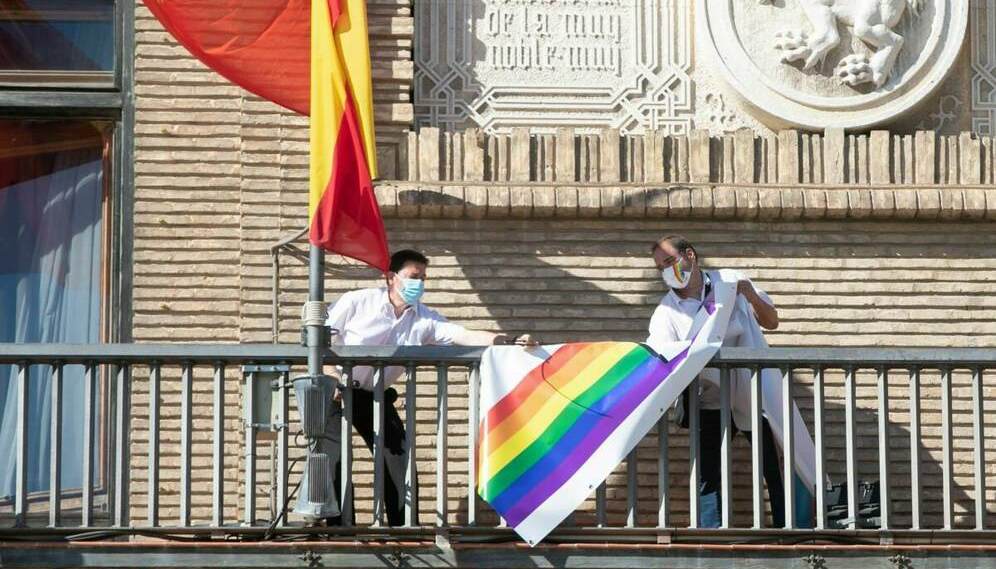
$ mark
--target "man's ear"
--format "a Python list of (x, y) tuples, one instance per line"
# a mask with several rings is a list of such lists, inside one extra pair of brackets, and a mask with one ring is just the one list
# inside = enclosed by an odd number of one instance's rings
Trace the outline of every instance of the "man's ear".
[(385, 282), (389, 288), (396, 275), (397, 274), (391, 271), (387, 271), (389, 272), (384, 273)]

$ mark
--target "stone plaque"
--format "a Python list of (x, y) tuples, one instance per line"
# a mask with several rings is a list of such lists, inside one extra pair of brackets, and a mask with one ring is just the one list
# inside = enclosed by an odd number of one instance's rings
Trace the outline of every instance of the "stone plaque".
[(601, 128), (609, 127), (635, 133), (651, 128), (678, 134), (689, 130), (692, 118), (689, 12), (688, 0), (451, 0), (417, 2), (416, 7), (415, 58), (415, 109), (417, 123), (450, 128), (478, 126), (492, 133), (520, 125), (551, 129), (561, 126)]
[(933, 92), (942, 82), (960, 52), (967, 29), (969, 0), (699, 0), (697, 6), (700, 29), (699, 48), (713, 50), (719, 70), (733, 88), (768, 124), (814, 128), (839, 127), (869, 127), (901, 116)]

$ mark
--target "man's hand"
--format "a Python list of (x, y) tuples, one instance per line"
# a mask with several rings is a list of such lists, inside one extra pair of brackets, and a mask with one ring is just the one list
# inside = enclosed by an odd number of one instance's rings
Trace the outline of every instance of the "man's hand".
[(534, 338), (529, 334), (523, 334), (516, 337), (513, 342), (515, 345), (526, 346), (530, 347), (539, 345), (540, 341)]
[(779, 321), (777, 310), (758, 295), (755, 289), (750, 281), (746, 279), (738, 280), (737, 287), (737, 293), (743, 296), (751, 305), (758, 323), (765, 329), (774, 330), (778, 327)]

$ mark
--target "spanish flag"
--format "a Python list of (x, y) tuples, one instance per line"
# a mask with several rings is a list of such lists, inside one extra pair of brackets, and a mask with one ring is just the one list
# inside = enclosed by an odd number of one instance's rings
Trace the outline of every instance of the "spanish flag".
[(389, 263), (386, 237), (372, 183), (376, 170), (372, 85), (365, 5), (365, 0), (312, 0), (311, 6), (310, 179), (309, 219), (311, 244), (359, 260), (387, 272)]
[(197, 58), (235, 84), (298, 113), (311, 115), (311, 178), (309, 206), (310, 242), (327, 250), (360, 260), (386, 272), (389, 262), (385, 234), (371, 181), (376, 175), (370, 63), (364, 0), (144, 0), (145, 4), (169, 32)]

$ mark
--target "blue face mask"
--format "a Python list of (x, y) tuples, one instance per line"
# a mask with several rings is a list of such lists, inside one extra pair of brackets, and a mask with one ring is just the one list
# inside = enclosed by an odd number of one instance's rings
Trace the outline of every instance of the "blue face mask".
[(414, 305), (418, 303), (424, 291), (425, 285), (424, 281), (420, 279), (401, 278), (401, 286), (400, 295), (407, 305)]

